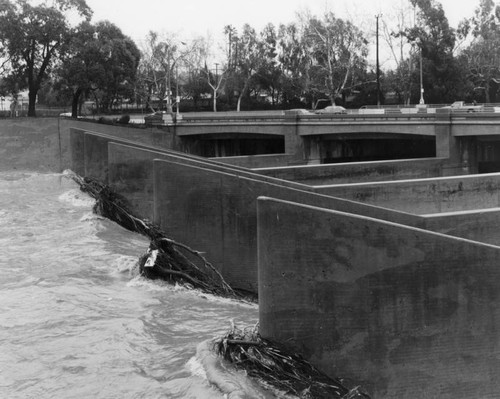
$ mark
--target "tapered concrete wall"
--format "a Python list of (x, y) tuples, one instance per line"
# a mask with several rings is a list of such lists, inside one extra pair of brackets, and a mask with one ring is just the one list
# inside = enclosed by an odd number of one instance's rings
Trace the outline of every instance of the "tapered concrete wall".
[[(133, 143), (113, 137), (92, 133), (77, 131), (75, 135), (85, 135), (87, 141), (95, 141), (94, 145), (97, 149), (92, 156), (101, 155), (102, 159), (89, 163), (97, 166), (95, 175), (109, 169), (108, 184), (118, 193), (124, 196), (128, 201), (132, 211), (142, 218), (155, 221), (164, 225), (168, 223), (161, 220), (162, 210), (158, 210), (155, 218), (153, 163), (154, 159), (166, 159), (172, 162), (195, 166), (202, 169), (223, 172), (230, 175), (241, 185), (243, 181), (233, 176), (247, 177), (251, 180), (260, 180), (276, 185), (307, 191), (309, 187), (253, 173), (243, 168), (234, 167), (196, 157), (165, 150), (156, 150), (146, 147), (136, 147)], [(496, 223), (498, 213), (481, 211), (441, 215), (436, 215), (423, 219), (407, 216), (402, 219), (400, 214), (378, 208), (358, 206), (358, 210), (353, 212), (352, 202), (332, 199), (328, 207), (362, 214), (415, 226), (420, 226), (433, 231), (494, 244), (499, 243), (500, 224)], [(217, 254), (224, 253), (232, 253), (225, 246), (219, 247), (219, 243), (213, 242), (206, 251), (213, 251), (216, 255), (210, 261), (221, 261), (224, 265), (237, 263), (229, 257), (224, 260)], [(266, 190), (253, 193), (252, 189), (241, 186), (241, 195), (268, 195)], [(195, 248), (199, 240), (198, 233), (202, 230), (191, 231), (187, 238)], [(222, 223), (220, 234), (228, 234)], [(242, 242), (248, 242), (248, 236), (238, 238)], [(289, 199), (285, 191), (278, 197)], [(231, 235), (243, 233), (229, 230)], [(106, 142), (108, 146), (108, 154), (104, 153)], [(245, 210), (237, 210), (237, 214), (244, 214)], [(223, 220), (223, 215), (220, 211), (219, 220)], [(102, 164), (107, 159), (109, 166)], [(350, 204), (346, 210), (343, 204)], [(309, 200), (309, 204), (318, 204)], [(183, 231), (181, 225), (178, 231)], [(396, 220), (394, 215), (398, 215)]]
[(286, 166), (254, 169), (256, 172), (282, 179), (300, 182), (304, 184), (316, 185), (339, 184), (358, 182), (366, 182), (410, 179), (436, 177), (442, 176), (442, 167), (445, 159), (429, 158), (424, 159), (394, 160), (386, 161), (341, 163), (337, 164), (327, 164), (300, 166)]
[(85, 150), (84, 141), (85, 133), (83, 130), (74, 128), (69, 128), (70, 154), (70, 167), (73, 172), (81, 176), (85, 176)]
[(500, 207), (500, 174), (485, 174), (483, 175), (472, 175), (425, 179), (386, 182), (364, 183), (348, 185), (326, 186), (317, 186), (316, 190), (321, 193), (371, 204), (416, 214), (429, 214), (445, 212), (453, 212)]
[(500, 389), (498, 374), (500, 366), (500, 248), (373, 219), (276, 200), (262, 198), (258, 204), (259, 301), (260, 334), (266, 338), (289, 344), (314, 364), (332, 375), (349, 378), (368, 389), (374, 399), (419, 399), (496, 398)]
[(84, 134), (84, 161), (85, 171), (84, 176), (96, 179), (106, 184), (108, 183), (108, 140), (109, 139), (90, 134)]
[(491, 208), (489, 209), (481, 209), (465, 212), (436, 214), (425, 217), (425, 229), (449, 235), (500, 246), (500, 208)]
[(113, 125), (103, 124), (96, 121), (74, 120), (76, 119), (62, 118), (60, 122), (62, 132), (67, 132), (70, 128), (82, 130), (89, 132), (93, 132), (117, 138), (118, 139), (136, 142), (145, 145), (153, 146), (160, 149), (176, 150), (176, 139), (174, 129), (168, 126), (160, 127), (139, 127), (131, 124)]
[(0, 170), (22, 170), (44, 172), (60, 172), (69, 167), (70, 161), (69, 138), (60, 126), (58, 118), (13, 118), (13, 119), (0, 119)]
[[(299, 163), (296, 156), (292, 155), (280, 154), (270, 154), (268, 155), (259, 155), (243, 156), (225, 157), (209, 158), (212, 160), (225, 163), (230, 165), (234, 165), (241, 166), (247, 168), (265, 168), (263, 167), (271, 168), (279, 166), (288, 165), (293, 165)], [(305, 164), (305, 161), (302, 161), (301, 164)]]
[(154, 157), (161, 157), (162, 153), (155, 153), (153, 156), (150, 151), (131, 146), (113, 142), (109, 142), (107, 146), (108, 150), (109, 170), (109, 184), (113, 191), (126, 198), (130, 209), (135, 215), (143, 219), (153, 221), (154, 217), (154, 185), (153, 162)]
[(195, 166), (164, 160), (155, 160), (155, 221), (173, 238), (205, 253), (209, 261), (219, 267), (225, 278), (235, 287), (257, 292), (257, 236), (256, 201), (258, 196), (267, 195), (309, 204), (374, 216), (409, 224), (416, 225), (424, 221), (419, 217), (325, 196), (287, 186), (278, 180), (272, 182), (235, 172), (230, 169), (215, 170), (208, 165)]
[(265, 181), (284, 184), (282, 185), (313, 191), (311, 187), (292, 182), (280, 181), (274, 178), (253, 173), (247, 169), (222, 163), (216, 161), (177, 152), (146, 147), (108, 136), (86, 132), (84, 137), (93, 137), (100, 143), (106, 140), (108, 152), (106, 158), (109, 164), (109, 174), (108, 181), (113, 190), (129, 199), (131, 209), (137, 215), (150, 220), (154, 220), (153, 199), (154, 194), (153, 173), (153, 159), (164, 159), (188, 165), (192, 165), (219, 171), (224, 171)]

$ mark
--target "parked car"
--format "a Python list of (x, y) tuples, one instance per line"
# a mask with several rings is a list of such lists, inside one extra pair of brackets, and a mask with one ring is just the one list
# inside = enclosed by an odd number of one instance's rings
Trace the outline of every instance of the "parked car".
[(305, 109), (299, 108), (301, 109), (297, 108), (295, 109), (285, 110), (284, 113), (286, 115), (291, 115), (289, 114), (298, 115), (307, 115), (311, 114), (311, 112)]
[(457, 101), (455, 102), (449, 106), (441, 107), (444, 109), (449, 109), (452, 111), (459, 111), (474, 112), (478, 112), (484, 109), (484, 105), (477, 105), (476, 103), (468, 104), (463, 101)]
[(347, 112), (345, 108), (341, 106), (333, 105), (329, 106), (328, 106), (323, 109), (318, 110), (314, 113), (319, 114), (346, 114)]
[(171, 123), (173, 122), (173, 118), (172, 114), (165, 111), (156, 111), (156, 112), (149, 114), (144, 117), (145, 124), (148, 125), (161, 125)]

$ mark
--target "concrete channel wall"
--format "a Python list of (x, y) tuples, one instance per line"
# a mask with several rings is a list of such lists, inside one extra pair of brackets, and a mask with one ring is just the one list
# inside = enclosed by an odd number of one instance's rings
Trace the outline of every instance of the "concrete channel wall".
[(155, 161), (155, 221), (166, 230), (170, 236), (203, 252), (212, 263), (218, 266), (227, 280), (236, 287), (257, 292), (257, 233), (256, 202), (258, 196), (265, 195), (350, 212), (358, 213), (414, 225), (423, 224), (423, 219), (415, 216), (322, 195), (296, 188), (278, 180), (271, 181), (247, 174), (238, 173), (229, 168), (216, 170), (208, 165), (194, 165), (185, 163), (180, 160), (159, 160)]
[(423, 215), (447, 212), (457, 212), (478, 209), (495, 208), (500, 206), (500, 173), (492, 174), (470, 175), (423, 179), (384, 182), (362, 183), (347, 185), (316, 186), (317, 191), (326, 195), (330, 195), (410, 213)]
[[(271, 195), (266, 185), (281, 186), (279, 195), (274, 191), (273, 195), (286, 200), (293, 198), (299, 202), (370, 216), (457, 236), (499, 245), (499, 228), (495, 222), (499, 212), (489, 211), (487, 216), (481, 211), (457, 214), (437, 215), (421, 218), (403, 213), (333, 198), (326, 204), (325, 200), (309, 194), (298, 199), (297, 191), (312, 191), (310, 187), (257, 174), (245, 169), (178, 153), (146, 146), (140, 147), (133, 143), (97, 133), (75, 130), (72, 135), (83, 136), (91, 155), (86, 157), (87, 174), (96, 176), (109, 168), (109, 183), (113, 189), (127, 198), (134, 213), (143, 218), (155, 221), (168, 230), (174, 238), (206, 252), (210, 261), (227, 271), (241, 264), (241, 253), (245, 253), (248, 274), (237, 282), (243, 288), (256, 291), (256, 244), (255, 199), (260, 195)], [(186, 227), (192, 220), (193, 209), (183, 206), (194, 190), (200, 201), (207, 201), (207, 193), (214, 190), (213, 180), (224, 180), (223, 186), (240, 187), (238, 192), (221, 188), (216, 200), (210, 199), (212, 205), (210, 211), (216, 222), (206, 222), (207, 217), (202, 217), (194, 224), (196, 228)], [(153, 175), (153, 162), (156, 158), (180, 164), (169, 168), (184, 179), (175, 183), (180, 191), (175, 194), (175, 199), (171, 199), (162, 182), (158, 183), (158, 195), (155, 191), (155, 179)], [(235, 215), (243, 215), (250, 227), (246, 229), (236, 229), (241, 223), (225, 224), (227, 203), (233, 204)], [(108, 163), (108, 168), (98, 159), (92, 162), (91, 157), (100, 158)], [(219, 237), (234, 237), (234, 241), (220, 240)], [(209, 176), (199, 181), (197, 175)], [(295, 194), (290, 194), (286, 187), (290, 188)], [(162, 204), (168, 203), (170, 210)], [(207, 229), (214, 233), (207, 235)], [(95, 167), (95, 172), (90, 171)], [(323, 201), (321, 206), (318, 201)]]
[(139, 127), (132, 124), (109, 124), (99, 123), (96, 121), (78, 120), (67, 118), (60, 119), (61, 129), (68, 133), (70, 129), (78, 129), (83, 131), (96, 132), (105, 135), (114, 137), (131, 142), (135, 142), (140, 145), (153, 146), (160, 149), (173, 150), (177, 149), (177, 142), (173, 128), (169, 126), (161, 126)]
[(490, 244), (500, 246), (500, 208), (479, 209), (471, 211), (446, 213), (429, 215), (424, 217), (424, 223), (425, 229), (445, 234)]
[[(279, 167), (285, 165), (295, 165), (299, 163), (295, 155), (283, 154), (269, 154), (265, 155), (260, 155), (238, 156), (225, 157), (209, 158), (211, 159), (231, 165), (241, 166), (247, 168), (270, 168)], [(306, 162), (304, 161), (299, 164), (303, 164)]]
[[(259, 292), (261, 335), (290, 345), (327, 373), (349, 378), (369, 389), (373, 398), (498, 398), (500, 383), (497, 376), (500, 365), (499, 247), (431, 232), (425, 228), (498, 244), (500, 240), (497, 228), (500, 217), (497, 175), (487, 175), (315, 187), (260, 174), (241, 167), (170, 151), (176, 145), (173, 132), (162, 132), (60, 120), (30, 120), (15, 120), (1, 125), (2, 170), (8, 167), (45, 171), (58, 171), (70, 166), (78, 173), (96, 177), (113, 186), (131, 202), (139, 215), (155, 220), (171, 237), (205, 253), (234, 287)], [(346, 198), (335, 198), (343, 192)], [(422, 215), (412, 214), (417, 209)]]
[(286, 343), (329, 374), (348, 378), (368, 389), (374, 399), (408, 399), (437, 398), (441, 399), (496, 398), (500, 389), (498, 371), (500, 364), (500, 248), (366, 217), (262, 197), (258, 202), (259, 291), (260, 332), (264, 337)]
[[(133, 211), (138, 215), (150, 220), (154, 218), (152, 207), (153, 197), (153, 159), (169, 159), (184, 163), (209, 167), (215, 170), (230, 170), (237, 173), (267, 181), (277, 182), (277, 179), (253, 173), (248, 169), (233, 165), (228, 165), (217, 161), (143, 144), (114, 136), (86, 130), (71, 128), (70, 133), (72, 168), (76, 173), (98, 179), (111, 185), (115, 191), (129, 199)], [(297, 183), (284, 181), (282, 184), (306, 190), (314, 190), (310, 187)]]
[(328, 164), (293, 166), (282, 166), (254, 168), (254, 171), (260, 173), (282, 179), (300, 182), (304, 184), (317, 185), (344, 184), (359, 182), (368, 182), (398, 180), (437, 177), (442, 176), (445, 159), (441, 158), (423, 158), (421, 159), (393, 160), (381, 161)]
[(19, 170), (46, 172), (60, 172), (68, 167), (70, 158), (69, 153), (69, 141), (57, 118), (15, 118), (0, 120), (0, 171)]

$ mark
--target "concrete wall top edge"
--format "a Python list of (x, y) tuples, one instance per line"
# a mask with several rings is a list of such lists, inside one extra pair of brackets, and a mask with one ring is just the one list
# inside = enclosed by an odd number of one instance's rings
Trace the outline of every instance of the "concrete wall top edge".
[(376, 161), (354, 162), (349, 162), (329, 164), (316, 164), (300, 165), (280, 166), (274, 167), (252, 168), (253, 171), (262, 172), (270, 170), (283, 170), (306, 169), (312, 169), (329, 168), (364, 165), (366, 166), (383, 165), (402, 164), (418, 162), (419, 163), (434, 162), (438, 163), (443, 162), (448, 158), (433, 158), (416, 158), (404, 159), (392, 160)]
[(345, 204), (346, 207), (356, 209), (356, 211), (362, 214), (366, 213), (371, 214), (379, 214), (385, 220), (401, 220), (410, 225), (419, 225), (423, 223), (424, 219), (417, 215), (409, 213), (355, 201), (323, 194), (309, 190), (303, 190), (293, 185), (286, 185), (281, 183), (289, 183), (278, 179), (268, 180), (262, 179), (260, 175), (243, 175), (235, 173), (228, 168), (220, 170), (206, 168), (202, 165), (185, 164), (174, 160), (162, 159), (154, 159), (155, 170), (157, 165), (166, 164), (172, 164), (179, 165), (193, 169), (215, 173), (219, 173), (228, 176), (234, 176), (242, 180), (254, 181), (280, 187), (300, 193), (301, 192), (308, 195), (313, 195), (338, 204)]
[[(226, 171), (227, 173), (239, 176), (243, 176), (275, 184), (281, 184), (306, 191), (313, 191), (311, 187), (307, 185), (280, 179), (255, 173), (246, 168), (240, 167), (235, 167), (229, 164), (214, 162), (202, 157), (190, 157), (183, 153), (164, 151), (157, 151), (144, 147), (114, 142), (107, 144), (111, 146), (122, 146), (130, 148), (134, 148), (140, 151), (149, 151), (158, 154), (158, 158), (154, 158), (154, 161), (165, 162), (169, 162), (179, 164), (183, 164), (183, 160), (196, 164), (205, 169), (212, 169), (220, 171)], [(177, 161), (164, 159), (166, 156), (177, 159)]]
[(444, 212), (428, 214), (420, 214), (421, 217), (428, 219), (437, 219), (441, 217), (455, 216), (464, 215), (478, 215), (488, 213), (500, 213), (500, 207), (491, 207), (493, 208), (488, 208), (469, 210), (450, 212)]
[(190, 154), (168, 149), (156, 147), (152, 145), (145, 144), (138, 142), (110, 135), (103, 133), (81, 129), (75, 129), (77, 130), (81, 130), (83, 134), (88, 135), (92, 135), (101, 137), (106, 138), (115, 143), (149, 151), (155, 152), (159, 154), (167, 154), (200, 161), (208, 164), (212, 164), (224, 166), (239, 170), (250, 170), (247, 168), (236, 165), (229, 165), (225, 163), (215, 161), (212, 159), (202, 157)]
[(371, 182), (350, 183), (327, 185), (316, 185), (312, 187), (316, 188), (330, 188), (348, 186), (357, 186), (361, 187), (372, 186), (378, 186), (397, 185), (409, 183), (416, 183), (423, 182), (421, 183), (444, 182), (452, 182), (462, 180), (472, 180), (485, 179), (493, 177), (496, 177), (500, 179), (500, 173), (496, 172), (496, 173), (475, 174), (463, 175), (457, 175), (440, 177), (422, 178), (402, 180)]
[(267, 201), (300, 207), (323, 212), (344, 215), (360, 220), (368, 220), (394, 227), (403, 228), (417, 232), (428, 234), (432, 236), (439, 237), (450, 240), (454, 242), (460, 242), (469, 243), (486, 247), (498, 249), (498, 246), (476, 241), (444, 234), (411, 226), (401, 224), (381, 219), (375, 219), (375, 218), (358, 214), (344, 212), (337, 210), (317, 207), (317, 206), (310, 205), (264, 196), (260, 196), (256, 199), (258, 203)]

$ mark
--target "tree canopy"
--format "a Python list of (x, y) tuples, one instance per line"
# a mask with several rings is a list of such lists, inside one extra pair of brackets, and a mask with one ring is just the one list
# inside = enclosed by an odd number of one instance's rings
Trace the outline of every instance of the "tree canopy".
[(91, 11), (83, 0), (58, 0), (49, 5), (44, 3), (37, 5), (32, 5), (26, 0), (11, 1), (3, 0), (0, 9), (0, 45), (4, 54), (8, 57), (11, 67), (11, 71), (16, 77), (17, 86), (13, 89), (29, 88), (29, 101), (28, 116), (35, 116), (35, 106), (37, 94), (43, 81), (50, 72), (55, 59), (65, 53), (70, 37), (71, 31), (64, 12), (70, 10), (75, 10), (82, 16), (86, 18), (90, 17)]
[(381, 17), (385, 37), (396, 62), (393, 67), (387, 67), (379, 74), (368, 57), (368, 48), (374, 37), (349, 19), (340, 18), (329, 10), (318, 16), (306, 11), (301, 12), (293, 22), (278, 25), (268, 24), (260, 31), (246, 23), (240, 28), (230, 25), (220, 27), (226, 42), (214, 44), (209, 38), (184, 39), (170, 33), (150, 32), (140, 48), (115, 25), (107, 21), (91, 22), (92, 12), (84, 0), (0, 0), (0, 92), (16, 96), (19, 91), (28, 89), (28, 114), (33, 117), (38, 94), (47, 90), (66, 93), (72, 108), (72, 115), (76, 116), (83, 100), (92, 99), (102, 112), (110, 112), (116, 104), (126, 101), (142, 106), (172, 109), (178, 99), (191, 102), (193, 109), (208, 106), (204, 100), (210, 100), (212, 110), (267, 108), (313, 108), (318, 104), (336, 103), (348, 106), (375, 104), (379, 95), (387, 102), (417, 103), (425, 96), (425, 103), (447, 103), (457, 100), (497, 101), (500, 84), (500, 8), (494, 0), (478, 0), (478, 6), (474, 14), (460, 23), (456, 30), (451, 27), (441, 4), (436, 0), (409, 0), (394, 21)]
[(136, 79), (136, 72), (140, 58), (140, 52), (133, 41), (122, 33), (119, 28), (107, 21), (92, 24), (86, 21), (75, 28), (68, 49), (63, 57), (57, 72), (62, 85), (72, 92), (72, 116), (76, 118), (82, 94), (86, 97), (92, 96), (96, 102), (100, 104), (102, 109), (109, 110), (115, 101), (121, 98), (133, 97), (134, 84)]

